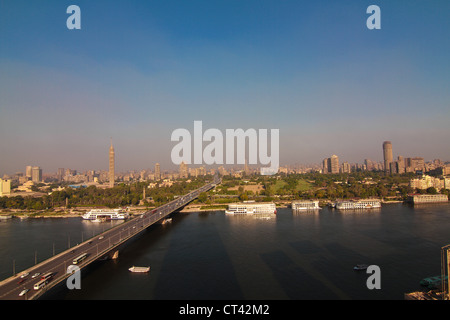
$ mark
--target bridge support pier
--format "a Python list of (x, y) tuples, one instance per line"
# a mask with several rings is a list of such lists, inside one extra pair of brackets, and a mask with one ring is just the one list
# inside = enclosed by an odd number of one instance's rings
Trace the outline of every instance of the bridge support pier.
[(111, 259), (116, 260), (114, 259), (118, 259), (119, 254), (119, 250), (118, 250), (116, 251), (112, 254), (112, 255)]

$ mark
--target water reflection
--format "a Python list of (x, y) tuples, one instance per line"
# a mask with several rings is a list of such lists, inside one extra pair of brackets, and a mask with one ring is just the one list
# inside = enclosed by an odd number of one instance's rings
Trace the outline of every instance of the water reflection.
[(112, 220), (100, 222), (95, 222), (88, 220), (86, 220), (82, 219), (81, 222), (82, 232), (86, 234), (89, 237), (94, 236), (97, 234), (102, 233), (116, 226), (125, 222), (126, 221), (120, 220)]
[(449, 203), (417, 203), (413, 204), (411, 203), (407, 203), (406, 206), (415, 209), (422, 209), (433, 210), (433, 211), (436, 209), (445, 209), (449, 207)]
[(298, 215), (317, 215), (321, 212), (320, 209), (322, 208), (319, 208), (315, 209), (292, 209), (292, 211), (293, 215), (297, 216)]
[(259, 214), (225, 214), (225, 215), (230, 222), (242, 222), (261, 221), (276, 222), (277, 215), (275, 214), (263, 213)]
[(381, 212), (381, 208), (373, 208), (369, 209), (348, 209), (342, 210), (336, 209), (336, 213), (337, 212), (344, 215), (349, 214), (359, 214), (359, 215), (375, 213), (379, 213)]

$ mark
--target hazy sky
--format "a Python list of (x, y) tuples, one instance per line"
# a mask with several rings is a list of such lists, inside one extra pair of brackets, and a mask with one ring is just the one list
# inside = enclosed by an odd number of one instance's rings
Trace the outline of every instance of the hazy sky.
[[(203, 120), (203, 128), (280, 129), (280, 164), (317, 162), (336, 153), (341, 161), (362, 162), (366, 158), (382, 160), (382, 141), (392, 140), (394, 156), (421, 156), (428, 160), (436, 158), (450, 161), (450, 0), (424, 0), (420, 1), (380, 0), (305, 1), (295, 0), (208, 0), (62, 1), (0, 0), (0, 175), (25, 170), (25, 165), (39, 165), (48, 173), (59, 168), (107, 170), (109, 142), (112, 137), (116, 153), (116, 171), (151, 168), (159, 161), (163, 170), (172, 167), (170, 153), (175, 144), (170, 139), (173, 130), (184, 127), (193, 133), (193, 120)], [(74, 3), (81, 8), (81, 30), (68, 30), (66, 8)], [(381, 30), (368, 30), (366, 8), (373, 3), (381, 8)]]

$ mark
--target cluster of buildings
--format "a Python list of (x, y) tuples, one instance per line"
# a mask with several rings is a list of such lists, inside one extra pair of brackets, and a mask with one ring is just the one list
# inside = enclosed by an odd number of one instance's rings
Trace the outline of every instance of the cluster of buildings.
[[(425, 162), (423, 157), (406, 158), (398, 156), (397, 160), (393, 160), (392, 145), (391, 141), (385, 141), (383, 144), (384, 169), (387, 174), (414, 172), (421, 175), (411, 180), (410, 181), (409, 187), (416, 189), (425, 190), (429, 188), (434, 188), (438, 191), (445, 189), (450, 189), (450, 170), (450, 166), (445, 164), (442, 160), (436, 159), (431, 162)], [(429, 173), (430, 175), (424, 174)]]
[(25, 170), (25, 174), (22, 172), (18, 172), (11, 176), (5, 175), (0, 181), (0, 196), (7, 196), (11, 194), (11, 185), (14, 184), (19, 185), (18, 191), (32, 191), (31, 188), (36, 184), (43, 182), (42, 169), (38, 166), (26, 166)]
[(450, 165), (446, 165), (442, 160), (436, 159), (430, 162), (425, 162), (424, 157), (407, 157), (399, 156), (394, 161), (393, 150), (391, 141), (383, 141), (383, 162), (378, 162), (367, 159), (364, 160), (364, 164), (351, 164), (347, 162), (339, 163), (339, 157), (333, 154), (330, 158), (326, 158), (322, 161), (321, 172), (325, 174), (348, 173), (355, 171), (384, 171), (388, 174), (417, 173), (423, 173), (428, 172), (434, 175), (450, 175)]
[(405, 157), (399, 155), (395, 161), (393, 157), (392, 144), (390, 141), (385, 141), (383, 144), (384, 172), (392, 174), (398, 173), (419, 172), (427, 172), (441, 168), (439, 169), (446, 171), (444, 174), (450, 174), (450, 166), (446, 167), (443, 161), (436, 159), (431, 162), (425, 162), (424, 158), (420, 157), (409, 157), (405, 158)]
[(441, 177), (435, 177), (427, 175), (424, 174), (419, 177), (410, 180), (410, 182), (409, 186), (412, 188), (418, 189), (425, 190), (429, 188), (435, 188), (438, 192), (442, 189), (449, 189), (450, 191), (450, 177), (443, 176)]
[(363, 164), (344, 162), (341, 165), (339, 162), (339, 158), (337, 155), (333, 155), (329, 158), (325, 158), (322, 162), (321, 172), (325, 174), (349, 173), (356, 171), (382, 171), (384, 168), (383, 163), (370, 160), (371, 159), (365, 159)]
[[(394, 161), (391, 141), (384, 141), (383, 146), (383, 163), (365, 159), (363, 164), (351, 164), (347, 162), (340, 163), (338, 155), (333, 155), (323, 160), (321, 164), (285, 166), (279, 167), (279, 173), (289, 174), (315, 172), (320, 172), (325, 174), (348, 173), (355, 171), (384, 171), (388, 174), (412, 172), (430, 174), (411, 180), (410, 186), (419, 189), (427, 189), (432, 186), (437, 190), (450, 189), (450, 178), (446, 177), (450, 172), (450, 166), (438, 159), (431, 162), (426, 162), (420, 157), (406, 158), (399, 156)], [(234, 167), (228, 168), (222, 167), (207, 169), (204, 166), (193, 168), (182, 162), (178, 171), (162, 171), (160, 164), (156, 163), (153, 170), (130, 171), (125, 173), (115, 173), (115, 151), (111, 140), (109, 151), (109, 171), (97, 171), (91, 170), (80, 173), (76, 170), (59, 167), (56, 174), (46, 174), (45, 179), (50, 182), (68, 182), (74, 184), (96, 185), (104, 188), (113, 187), (116, 182), (143, 181), (149, 181), (158, 182), (175, 180), (179, 178), (185, 179), (191, 177), (219, 174), (223, 176), (230, 175), (236, 177), (241, 177), (259, 173), (259, 168), (251, 168), (245, 163), (244, 167), (238, 168)], [(44, 181), (42, 171), (39, 166), (26, 166), (24, 174), (19, 172), (12, 176), (5, 175), (0, 181), (0, 196), (11, 194), (11, 184), (18, 185), (18, 191), (31, 192), (34, 185)]]

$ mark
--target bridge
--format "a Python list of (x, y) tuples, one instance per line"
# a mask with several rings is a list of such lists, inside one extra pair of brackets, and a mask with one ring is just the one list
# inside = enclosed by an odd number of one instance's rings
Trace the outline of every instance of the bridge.
[[(92, 263), (100, 259), (117, 256), (119, 247), (138, 235), (147, 228), (157, 222), (162, 220), (170, 214), (180, 209), (198, 197), (200, 193), (213, 189), (216, 185), (220, 183), (220, 179), (216, 176), (213, 181), (189, 193), (155, 209), (148, 211), (137, 217), (133, 218), (87, 240), (67, 250), (0, 282), (0, 299), (4, 300), (37, 299), (61, 282), (65, 281), (71, 274), (67, 272), (68, 267), (72, 265), (74, 260), (82, 255), (86, 258), (76, 265), (81, 269), (85, 268)], [(52, 278), (41, 289), (35, 290), (34, 288), (35, 284), (41, 281), (41, 276), (50, 273), (52, 274)], [(32, 277), (39, 272), (39, 276), (34, 278)]]

